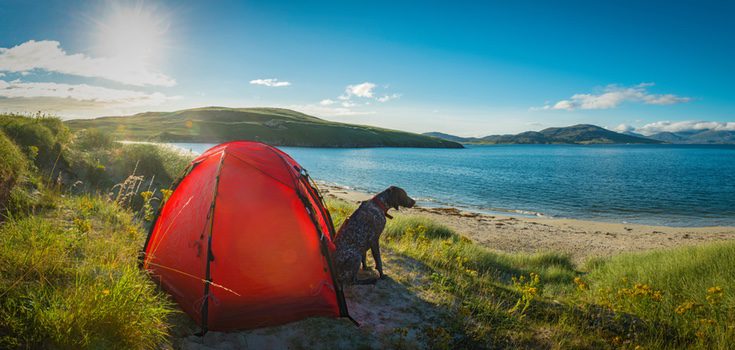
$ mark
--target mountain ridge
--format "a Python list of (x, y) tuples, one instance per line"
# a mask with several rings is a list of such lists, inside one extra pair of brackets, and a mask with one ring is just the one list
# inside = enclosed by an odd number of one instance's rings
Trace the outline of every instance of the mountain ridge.
[(680, 132), (661, 132), (646, 136), (649, 138), (675, 144), (735, 144), (735, 130), (725, 130), (703, 129), (701, 130), (696, 130)]
[(218, 143), (235, 140), (250, 140), (263, 142), (277, 146), (327, 147), (333, 148), (366, 147), (410, 147), (433, 148), (464, 148), (460, 143), (414, 133), (370, 126), (333, 122), (292, 110), (280, 108), (233, 108), (212, 106), (168, 112), (145, 112), (127, 116), (108, 116), (91, 119), (75, 119), (64, 122), (74, 131), (92, 128), (110, 133), (115, 139), (142, 141)]
[(540, 131), (528, 131), (517, 134), (494, 135), (490, 135), (482, 137), (461, 137), (443, 133), (435, 132), (426, 133), (423, 135), (428, 135), (436, 137), (443, 137), (448, 140), (464, 143), (489, 144), (654, 144), (663, 143), (663, 141), (619, 133), (595, 125), (587, 124), (579, 124), (566, 127), (553, 127), (544, 129)]

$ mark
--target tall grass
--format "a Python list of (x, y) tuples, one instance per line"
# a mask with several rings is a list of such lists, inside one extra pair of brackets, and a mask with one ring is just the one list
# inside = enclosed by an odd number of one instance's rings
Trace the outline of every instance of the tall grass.
[[(553, 253), (529, 254), (508, 254), (492, 251), (475, 243), (444, 226), (424, 217), (395, 214), (395, 218), (388, 221), (382, 237), (383, 249), (415, 261), (426, 270), (430, 280), (423, 286), (414, 286), (433, 295), (436, 302), (449, 312), (450, 316), (443, 328), (452, 336), (444, 338), (446, 347), (455, 348), (522, 347), (539, 345), (530, 337), (532, 324), (542, 319), (558, 317), (551, 311), (543, 311), (543, 289), (556, 289), (561, 284), (571, 284), (576, 273), (569, 257)], [(338, 228), (355, 207), (342, 201), (329, 201), (328, 206)]]
[[(453, 316), (445, 325), (453, 336), (447, 345), (451, 347), (522, 347), (664, 349), (675, 348), (708, 349), (730, 349), (735, 342), (735, 241), (625, 255), (591, 261), (585, 268), (577, 268), (567, 256), (554, 253), (510, 254), (492, 251), (458, 235), (450, 229), (424, 217), (398, 214), (386, 224), (381, 244), (388, 252), (413, 260), (428, 271), (430, 283), (412, 288), (426, 291)], [(354, 209), (354, 205), (335, 200), (327, 203), (337, 228)], [(550, 333), (543, 341), (536, 338), (540, 328)]]
[(0, 155), (2, 155), (2, 160), (0, 163), (0, 215), (5, 214), (4, 212), (8, 204), (12, 191), (23, 174), (26, 170), (26, 160), (20, 150), (11, 140), (7, 138), (4, 132), (0, 131)]
[(143, 236), (140, 227), (133, 222), (129, 213), (97, 197), (82, 196), (60, 200), (59, 208), (43, 216), (33, 216), (9, 221), (0, 228), (0, 348), (30, 347), (35, 348), (158, 348), (166, 343), (169, 328), (167, 319), (174, 309), (169, 301), (136, 266), (137, 249), (142, 245)]
[[(106, 190), (123, 181), (132, 174), (154, 180), (153, 185), (158, 188), (167, 188), (181, 173), (191, 160), (191, 157), (180, 153), (174, 150), (150, 144), (117, 144), (112, 147), (87, 149), (81, 147), (75, 143), (69, 152), (71, 172), (81, 181), (88, 190)], [(83, 144), (94, 141), (84, 141)]]
[(641, 319), (647, 334), (634, 334), (618, 339), (622, 342), (644, 338), (652, 347), (686, 347), (704, 349), (731, 349), (735, 340), (735, 242), (722, 242), (702, 245), (634, 254), (626, 254), (590, 263), (590, 273), (578, 282), (588, 284), (588, 290), (583, 293), (583, 300), (601, 305), (615, 312), (633, 315)]

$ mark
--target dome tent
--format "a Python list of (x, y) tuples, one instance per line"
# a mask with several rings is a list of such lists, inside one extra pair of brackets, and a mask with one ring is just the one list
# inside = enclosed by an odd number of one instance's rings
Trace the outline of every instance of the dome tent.
[(331, 255), (334, 227), (320, 195), (303, 168), (289, 156), (276, 148), (257, 142), (235, 141), (213, 147), (192, 161), (168, 200), (161, 207), (143, 248), (141, 266), (170, 293), (183, 310), (202, 326), (202, 331), (243, 329), (277, 325), (313, 316), (349, 317), (341, 288), (332, 269)]

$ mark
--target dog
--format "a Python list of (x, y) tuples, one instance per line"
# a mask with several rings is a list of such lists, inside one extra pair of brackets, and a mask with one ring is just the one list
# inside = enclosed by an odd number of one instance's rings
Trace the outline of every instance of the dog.
[(415, 200), (409, 197), (404, 189), (392, 186), (367, 201), (362, 202), (358, 208), (343, 224), (336, 235), (334, 260), (338, 279), (342, 284), (373, 284), (377, 282), (377, 278), (358, 280), (357, 275), (361, 265), (367, 270), (366, 261), (367, 249), (371, 250), (380, 278), (385, 279), (380, 252), (379, 239), (385, 227), (387, 218), (392, 218), (387, 212), (392, 208), (397, 210), (401, 207), (412, 208), (415, 204)]

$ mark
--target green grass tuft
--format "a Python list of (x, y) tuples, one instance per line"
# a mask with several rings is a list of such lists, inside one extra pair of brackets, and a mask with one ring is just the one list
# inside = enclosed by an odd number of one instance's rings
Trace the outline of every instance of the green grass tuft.
[(589, 291), (583, 293), (583, 300), (601, 305), (615, 312), (629, 314), (644, 320), (647, 334), (636, 336), (643, 337), (656, 346), (677, 346), (704, 349), (727, 349), (735, 342), (735, 278), (735, 242), (719, 242), (695, 246), (633, 254), (625, 254), (589, 264), (589, 274), (581, 281), (589, 284)]
[(146, 275), (137, 268), (137, 250), (142, 245), (143, 234), (129, 213), (100, 198), (84, 196), (60, 200), (59, 208), (45, 216), (34, 216), (8, 221), (0, 229), (0, 347), (105, 348), (158, 348), (168, 341), (168, 317), (174, 310), (167, 297), (157, 290)]
[(0, 163), (0, 215), (3, 215), (10, 199), (11, 194), (17, 183), (26, 171), (26, 159), (17, 146), (0, 130), (0, 153), (2, 156), (2, 160)]

